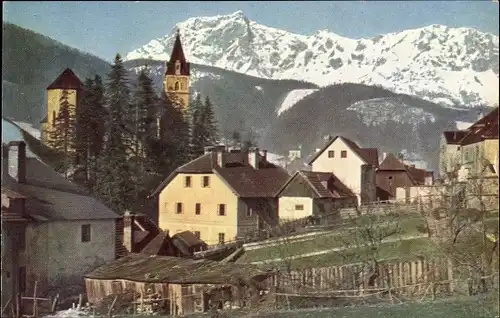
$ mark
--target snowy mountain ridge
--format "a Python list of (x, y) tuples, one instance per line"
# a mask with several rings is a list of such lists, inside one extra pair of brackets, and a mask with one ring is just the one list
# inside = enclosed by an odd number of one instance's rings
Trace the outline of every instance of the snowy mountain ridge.
[(178, 23), (170, 33), (126, 54), (126, 60), (145, 58), (160, 60), (168, 59), (172, 48), (176, 29), (180, 30), (186, 56), (190, 62), (217, 67), (237, 72), (269, 79), (292, 79), (308, 81), (322, 86), (343, 82), (349, 82), (383, 86), (396, 92), (413, 95), (450, 107), (457, 106), (473, 107), (498, 105), (498, 36), (469, 28), (452, 28), (440, 25), (435, 25), (382, 35), (368, 39), (348, 39), (325, 29), (310, 36), (297, 34), (259, 24), (246, 18), (241, 10), (232, 14), (210, 17), (197, 17)]

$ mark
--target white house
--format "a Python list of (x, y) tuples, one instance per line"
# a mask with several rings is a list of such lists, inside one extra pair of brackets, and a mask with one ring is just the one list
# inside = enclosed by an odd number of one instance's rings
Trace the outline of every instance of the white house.
[(318, 151), (309, 162), (313, 172), (331, 172), (358, 197), (358, 204), (375, 201), (376, 199), (376, 169), (378, 166), (378, 150), (375, 148), (361, 148), (354, 142), (342, 136), (337, 136), (329, 139), (324, 147)]

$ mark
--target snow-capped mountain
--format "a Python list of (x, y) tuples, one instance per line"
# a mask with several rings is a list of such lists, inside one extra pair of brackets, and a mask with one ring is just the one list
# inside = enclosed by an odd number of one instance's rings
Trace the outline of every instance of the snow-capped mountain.
[(383, 35), (368, 39), (350, 39), (325, 30), (310, 36), (296, 34), (259, 24), (246, 18), (243, 12), (239, 11), (229, 15), (191, 18), (177, 24), (170, 34), (154, 40), (126, 55), (126, 60), (145, 58), (164, 60), (169, 58), (176, 30), (180, 29), (185, 52), (189, 61), (199, 64), (212, 66), (269, 79), (288, 79), (305, 80), (323, 86), (335, 83), (349, 82), (383, 86), (396, 92), (414, 95), (447, 106), (463, 106), (472, 107), (482, 105), (492, 106), (498, 104), (498, 43), (498, 36), (468, 28), (451, 28), (440, 25), (435, 25)]

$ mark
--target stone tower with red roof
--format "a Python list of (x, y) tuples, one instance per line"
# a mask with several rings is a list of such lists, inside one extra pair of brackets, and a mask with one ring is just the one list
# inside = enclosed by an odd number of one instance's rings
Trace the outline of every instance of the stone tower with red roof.
[(171, 99), (173, 101), (179, 104), (184, 110), (188, 108), (190, 93), (190, 65), (187, 61), (184, 54), (180, 38), (180, 31), (177, 30), (175, 41), (170, 59), (166, 64), (166, 69), (163, 83), (164, 91)]

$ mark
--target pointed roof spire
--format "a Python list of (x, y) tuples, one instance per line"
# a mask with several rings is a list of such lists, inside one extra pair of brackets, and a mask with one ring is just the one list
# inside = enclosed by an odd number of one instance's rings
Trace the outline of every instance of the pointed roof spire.
[(176, 36), (171, 56), (170, 57), (170, 62), (174, 62), (178, 60), (182, 63), (185, 63), (186, 61), (181, 42), (180, 37), (180, 29), (177, 29), (176, 34)]
[(56, 89), (79, 89), (84, 85), (81, 81), (76, 75), (70, 68), (66, 68), (47, 88), (47, 90)]

